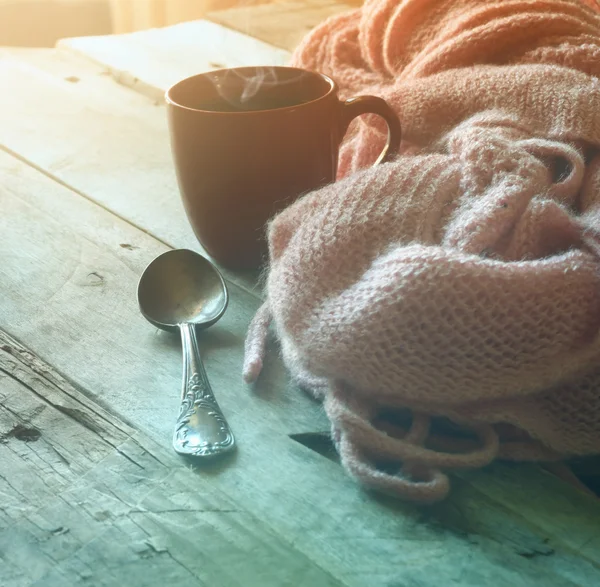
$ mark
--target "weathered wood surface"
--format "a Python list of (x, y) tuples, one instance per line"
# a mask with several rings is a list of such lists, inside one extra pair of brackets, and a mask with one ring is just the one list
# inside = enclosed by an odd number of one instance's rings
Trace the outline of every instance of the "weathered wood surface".
[[(42, 170), (136, 226), (140, 227), (171, 247), (201, 248), (188, 223), (179, 194), (171, 157), (164, 103), (131, 91), (112, 80), (106, 68), (64, 51), (41, 49), (0, 50), (0, 87), (12, 90), (3, 94), (0, 112), (0, 144)], [(256, 289), (256, 272), (234, 273), (223, 270), (230, 279), (251, 291)]]
[(59, 41), (58, 46), (82, 55), (106, 67), (120, 84), (126, 85), (157, 100), (162, 100), (165, 89), (177, 81), (190, 75), (218, 68), (251, 65), (282, 65), (289, 61), (289, 52), (275, 47), (255, 38), (206, 20), (200, 20), (180, 24), (161, 29), (154, 29), (121, 35), (109, 36), (72, 38)]
[(298, 0), (275, 2), (255, 6), (243, 4), (224, 10), (209, 12), (204, 18), (228, 28), (258, 39), (279, 48), (292, 52), (305, 35), (316, 26), (331, 16), (352, 10), (363, 3), (359, 0), (348, 0), (341, 2), (334, 0)]
[[(181, 359), (178, 341), (146, 324), (136, 309), (135, 290), (140, 273), (152, 258), (169, 247), (199, 248), (183, 215), (171, 166), (163, 107), (153, 99), (114, 83), (105, 68), (59, 51), (0, 51), (0, 86), (12, 89), (0, 95), (0, 166), (0, 326), (47, 362), (33, 380), (23, 379), (26, 368), (9, 366), (18, 345), (6, 338), (0, 368), (12, 375), (0, 378), (4, 406), (20, 401), (22, 386), (43, 395), (36, 386), (47, 374), (60, 372), (78, 388), (59, 382), (51, 406), (74, 397), (110, 423), (103, 447), (91, 449), (77, 440), (81, 431), (70, 435), (72, 412), (60, 411), (47, 421), (34, 405), (20, 404), (0, 419), (5, 441), (0, 446), (0, 490), (15, 499), (8, 482), (23, 491), (33, 485), (24, 462), (14, 460), (20, 446), (40, 448), (35, 486), (55, 488), (42, 499), (33, 491), (19, 526), (0, 501), (0, 557), (11, 562), (12, 585), (27, 585), (37, 576), (40, 584), (163, 584), (174, 577), (173, 584), (235, 585), (234, 579), (215, 580), (217, 569), (234, 569), (250, 584), (286, 584), (288, 569), (308, 568), (307, 584), (384, 585), (600, 585), (600, 504), (534, 467), (500, 466), (455, 478), (451, 499), (433, 508), (422, 509), (365, 494), (335, 464), (289, 437), (328, 428), (321, 408), (289, 385), (275, 354), (254, 394), (239, 380), (244, 332), (259, 301), (253, 277), (227, 273), (232, 300), (224, 319), (201, 337), (209, 377), (239, 441), (239, 452), (219, 468), (192, 472), (168, 449), (180, 384)], [(134, 555), (144, 537), (128, 516), (117, 516), (126, 506), (92, 494), (106, 512), (116, 511), (116, 522), (96, 527), (85, 516), (91, 505), (68, 492), (76, 486), (84, 497), (88, 482), (102, 482), (130, 504), (137, 504), (135, 476), (109, 478), (112, 470), (134, 466), (122, 453), (151, 470), (151, 480), (169, 474), (177, 482), (146, 486), (160, 506), (143, 521), (152, 538), (152, 566), (142, 575)], [(204, 508), (204, 496), (243, 512), (242, 537), (233, 556), (218, 535), (211, 553), (213, 565), (190, 565), (189, 560), (203, 559), (205, 525), (184, 543), (183, 567), (171, 562), (177, 535), (189, 514), (172, 511), (159, 525), (154, 518), (164, 509)], [(71, 551), (62, 544), (72, 532), (57, 531), (58, 546), (29, 521), (34, 514), (54, 511), (53, 528), (68, 527), (71, 517), (86, 528)], [(194, 514), (229, 539), (234, 511), (207, 518), (202, 511)], [(271, 561), (278, 540), (282, 550), (280, 567), (259, 575), (263, 561)], [(23, 443), (18, 425), (42, 432), (38, 443)], [(94, 577), (106, 575), (105, 583), (91, 581), (86, 566), (96, 566)], [(256, 536), (256, 551), (247, 547), (246, 536)], [(55, 478), (56, 469), (69, 478), (60, 486)], [(154, 469), (154, 460), (149, 455), (155, 455), (167, 469)], [(29, 366), (40, 361), (18, 351)], [(59, 452), (73, 466), (56, 464)], [(174, 499), (181, 475), (183, 497)], [(47, 552), (56, 561), (48, 571)]]
[(59, 40), (58, 47), (86, 57), (104, 66), (118, 82), (159, 101), (163, 99), (164, 91), (176, 81), (193, 74), (213, 69), (246, 65), (283, 65), (288, 63), (291, 53), (307, 32), (330, 16), (351, 10), (363, 3), (359, 0), (348, 0), (341, 2), (334, 0), (307, 0), (300, 2), (294, 1), (243, 3), (233, 8), (209, 12), (205, 18), (168, 27), (110, 36), (90, 36)]
[(212, 483), (210, 477), (182, 465), (164, 447), (135, 431), (98, 406), (54, 370), (11, 338), (0, 332), (0, 579), (2, 587), (33, 585), (64, 587), (82, 584), (96, 587), (124, 585), (231, 586), (332, 586), (342, 584), (274, 533), (265, 520), (256, 518)]
[[(500, 466), (457, 480), (451, 500), (428, 510), (364, 494), (333, 462), (291, 440), (287, 434), (322, 429), (323, 417), (316, 405), (295, 390), (285, 390), (278, 364), (253, 395), (239, 383), (241, 337), (255, 300), (233, 286), (231, 309), (211, 336), (210, 331), (201, 339), (209, 375), (240, 443), (237, 455), (217, 468), (198, 470), (198, 479), (185, 478), (182, 498), (175, 487), (187, 466), (168, 450), (179, 386), (180, 366), (179, 346), (169, 336), (146, 325), (135, 307), (135, 285), (145, 262), (166, 248), (160, 242), (7, 154), (0, 154), (1, 261), (2, 265), (0, 328), (11, 333), (47, 362), (43, 364), (6, 336), (2, 342), (2, 404), (11, 410), (3, 419), (5, 443), (0, 444), (1, 491), (10, 497), (13, 510), (31, 485), (32, 493), (22, 528), (11, 519), (4, 522), (0, 556), (11, 561), (14, 585), (28, 584), (26, 573), (38, 572), (29, 559), (49, 556), (45, 549), (57, 548), (61, 563), (51, 570), (41, 562), (39, 573), (49, 573), (57, 586), (65, 576), (84, 581), (92, 565), (124, 580), (141, 568), (127, 561), (146, 538), (128, 516), (118, 517), (127, 507), (153, 509), (139, 500), (138, 484), (147, 480), (110, 478), (113, 469), (123, 466), (153, 479), (162, 471), (173, 476), (173, 484), (147, 486), (161, 509), (203, 509), (207, 493), (212, 507), (240, 510), (239, 524), (248, 526), (240, 541), (257, 537), (255, 548), (233, 555), (220, 538), (210, 543), (214, 573), (238, 560), (241, 577), (259, 575), (256, 559), (272, 561), (274, 544), (261, 525), (278, 535), (280, 545), (298, 552), (300, 563), (286, 556), (274, 566), (315, 570), (307, 584), (386, 585), (591, 585), (600, 582), (600, 555), (597, 546), (600, 505), (548, 475), (529, 468)], [(149, 512), (145, 527), (154, 541), (157, 570), (142, 574), (142, 580), (154, 586), (169, 577), (192, 581), (160, 551), (184, 548), (184, 567), (208, 546), (202, 531), (193, 534), (182, 547), (176, 539), (189, 517), (172, 511), (174, 519), (160, 525)], [(111, 425), (101, 425), (108, 447), (81, 437), (49, 410), (29, 405), (14, 380), (44, 397), (51, 393), (51, 406), (95, 431), (99, 417), (88, 414), (92, 409)], [(23, 434), (17, 426), (36, 429), (50, 444), (34, 458), (35, 475), (13, 456)], [(96, 539), (87, 522), (88, 512), (109, 512), (109, 529)], [(80, 539), (80, 548), (48, 544), (42, 540), (43, 531), (66, 527), (82, 525), (75, 533), (44, 534), (59, 541)], [(140, 450), (133, 441), (122, 448), (132, 430), (121, 421), (152, 437), (158, 448)], [(206, 521), (210, 526), (223, 522), (222, 533), (236, 532), (233, 516), (216, 516)], [(200, 576), (199, 585), (236, 585), (232, 577), (216, 583), (202, 577), (199, 562), (192, 572)], [(152, 454), (167, 468), (149, 473), (122, 457), (124, 452), (144, 467), (156, 467)], [(57, 484), (56, 469), (81, 480)], [(111, 486), (90, 492), (89, 485), (109, 478)], [(56, 375), (56, 371), (85, 391), (90, 401)], [(57, 494), (38, 495), (38, 488), (55, 487)], [(282, 568), (263, 575), (281, 581)], [(222, 495), (227, 506), (215, 505), (216, 495)], [(45, 381), (48, 377), (60, 381), (54, 386)], [(107, 411), (93, 406), (98, 401)]]

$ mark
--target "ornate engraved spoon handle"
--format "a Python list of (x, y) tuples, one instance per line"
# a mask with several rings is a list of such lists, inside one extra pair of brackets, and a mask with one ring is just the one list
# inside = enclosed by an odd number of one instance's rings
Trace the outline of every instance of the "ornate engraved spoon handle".
[(193, 324), (184, 323), (180, 325), (183, 354), (183, 379), (182, 400), (179, 414), (173, 436), (173, 446), (176, 452), (187, 455), (200, 456), (208, 456), (217, 455), (232, 450), (235, 444), (234, 437), (224, 416), (213, 394), (200, 355)]

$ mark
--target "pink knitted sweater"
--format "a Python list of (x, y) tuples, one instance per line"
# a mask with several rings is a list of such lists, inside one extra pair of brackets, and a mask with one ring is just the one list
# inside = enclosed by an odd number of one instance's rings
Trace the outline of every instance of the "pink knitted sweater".
[(351, 475), (370, 488), (426, 503), (442, 499), (450, 489), (446, 471), (484, 466), (496, 458), (550, 460), (600, 452), (600, 80), (600, 15), (581, 0), (367, 0), (363, 8), (330, 19), (309, 34), (293, 57), (296, 65), (330, 74), (339, 82), (344, 96), (369, 93), (383, 96), (397, 111), (403, 124), (403, 152), (391, 163), (369, 168), (384, 143), (383, 125), (371, 116), (352, 126), (342, 150), (338, 181), (301, 198), (273, 219), (268, 230), (270, 257), (265, 303), (251, 324), (246, 345), (245, 379), (252, 382), (260, 374), (269, 324), (273, 323), (285, 363), (299, 383), (323, 399), (343, 465)]

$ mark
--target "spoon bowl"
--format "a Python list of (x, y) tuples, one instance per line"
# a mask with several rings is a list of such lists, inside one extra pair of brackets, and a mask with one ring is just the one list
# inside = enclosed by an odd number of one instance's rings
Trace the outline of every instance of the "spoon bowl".
[(195, 252), (185, 249), (177, 249), (162, 254), (152, 261), (144, 272), (138, 286), (138, 299), (141, 312), (147, 320), (159, 328), (177, 332), (181, 323), (190, 323), (201, 329), (211, 326), (221, 318), (228, 305), (228, 291), (221, 275), (210, 261)]
[(173, 436), (173, 446), (176, 452), (186, 455), (208, 457), (228, 452), (234, 448), (235, 442), (228, 424), (214, 396), (202, 362), (196, 337), (196, 330), (209, 327), (220, 319), (228, 306), (228, 292), (225, 282), (216, 267), (207, 259), (191, 250), (179, 249), (166, 252), (154, 259), (146, 268), (138, 284), (138, 302), (142, 315), (156, 327), (169, 331), (180, 331), (184, 356), (183, 369), (183, 383), (181, 405)]

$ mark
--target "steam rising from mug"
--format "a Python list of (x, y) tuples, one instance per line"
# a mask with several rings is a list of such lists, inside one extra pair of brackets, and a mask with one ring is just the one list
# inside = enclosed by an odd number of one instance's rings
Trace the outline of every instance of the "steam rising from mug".
[(388, 126), (388, 141), (376, 163), (384, 162), (396, 155), (400, 144), (401, 130), (397, 115), (383, 99), (372, 96), (359, 96), (342, 101), (334, 80), (317, 72), (282, 66), (224, 68), (191, 76), (174, 84), (166, 93), (170, 140), (178, 182), (187, 217), (204, 250), (215, 262), (233, 269), (258, 269), (269, 255), (265, 229), (269, 219), (298, 198), (335, 180), (343, 128), (356, 117), (365, 114), (375, 114), (384, 118)]
[(261, 67), (255, 70), (255, 74), (247, 78), (246, 78), (243, 91), (240, 99), (241, 103), (245, 103), (256, 95), (265, 81), (271, 84), (277, 83), (277, 76), (273, 68)]
[[(298, 70), (297, 75), (289, 76), (283, 79), (278, 75), (275, 67), (271, 66), (262, 66), (249, 69), (247, 73), (239, 69), (227, 69), (222, 76), (216, 77), (214, 81), (216, 89), (220, 97), (234, 107), (249, 106), (249, 102), (256, 97), (262, 88), (267, 87), (273, 88), (273, 87), (297, 83), (299, 79), (307, 75), (306, 71)], [(227, 76), (235, 76), (240, 83), (231, 83)]]

